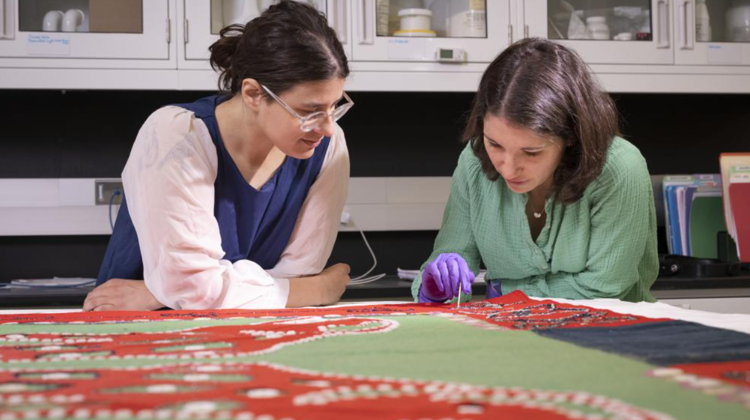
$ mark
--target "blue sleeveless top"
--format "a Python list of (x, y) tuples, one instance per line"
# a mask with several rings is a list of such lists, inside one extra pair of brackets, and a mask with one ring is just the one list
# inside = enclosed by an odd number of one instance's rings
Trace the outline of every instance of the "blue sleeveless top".
[[(250, 186), (242, 175), (224, 146), (215, 115), (216, 106), (228, 99), (228, 96), (211, 96), (189, 104), (176, 105), (192, 112), (205, 123), (216, 147), (218, 162), (217, 176), (214, 184), (215, 190), (214, 215), (218, 222), (225, 259), (234, 262), (244, 259), (250, 260), (269, 270), (276, 265), (289, 240), (304, 201), (323, 164), (330, 141), (329, 137), (324, 138), (309, 159), (296, 159), (288, 156), (271, 178), (258, 190)], [(136, 232), (129, 214), (126, 197), (123, 197), (112, 236), (107, 248), (97, 281), (97, 286), (112, 278), (144, 279), (142, 258)]]

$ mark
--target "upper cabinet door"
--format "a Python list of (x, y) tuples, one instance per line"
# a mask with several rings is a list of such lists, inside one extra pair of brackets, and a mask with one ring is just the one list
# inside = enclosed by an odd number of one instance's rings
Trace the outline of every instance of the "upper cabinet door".
[(525, 34), (554, 40), (577, 51), (588, 64), (674, 64), (674, 51), (671, 33), (672, 7), (671, 0), (523, 0), (522, 17), (525, 24)]
[(352, 60), (357, 61), (421, 62), (474, 62), (478, 63), (491, 62), (511, 41), (510, 0), (353, 0), (352, 35)]
[[(226, 26), (233, 24), (244, 24), (258, 16), (271, 5), (277, 2), (277, 0), (184, 0), (184, 29), (183, 33), (184, 57), (186, 61), (196, 60), (205, 62), (210, 56), (208, 49), (219, 37), (219, 32)], [(339, 4), (342, 0), (304, 0), (325, 15), (334, 12), (339, 13), (339, 7), (346, 7)]]
[(703, 65), (750, 65), (750, 0), (675, 0), (674, 15), (677, 34), (675, 38), (676, 63), (680, 64)]
[(170, 26), (168, 0), (0, 0), (0, 57), (10, 59), (42, 58), (55, 59), (112, 59), (169, 60)]

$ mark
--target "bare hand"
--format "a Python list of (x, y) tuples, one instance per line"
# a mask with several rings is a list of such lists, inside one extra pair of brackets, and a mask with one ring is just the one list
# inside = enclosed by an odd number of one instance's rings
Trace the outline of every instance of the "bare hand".
[(346, 264), (336, 264), (324, 270), (318, 275), (305, 277), (291, 278), (289, 296), (287, 302), (287, 307), (296, 307), (332, 304), (338, 302), (346, 287), (350, 280), (349, 275), (350, 267)]
[(343, 294), (350, 279), (350, 266), (346, 264), (336, 264), (327, 268), (320, 273), (321, 281), (320, 279), (321, 304), (325, 305), (337, 303)]
[(155, 310), (163, 307), (164, 305), (157, 301), (147, 288), (144, 281), (139, 280), (111, 279), (110, 280), (91, 291), (86, 298), (83, 307), (83, 311), (142, 311)]

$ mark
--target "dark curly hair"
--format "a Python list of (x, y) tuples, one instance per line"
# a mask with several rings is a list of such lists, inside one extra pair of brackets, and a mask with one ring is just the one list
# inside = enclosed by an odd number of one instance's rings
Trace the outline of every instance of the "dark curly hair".
[(342, 46), (335, 31), (329, 26), (325, 17), (310, 5), (290, 0), (282, 0), (245, 25), (230, 25), (220, 30), (220, 39), (209, 47), (211, 68), (220, 72), (219, 89), (226, 93), (236, 94), (240, 91), (243, 79), (252, 78), (266, 86), (278, 95), (302, 82), (326, 80), (336, 77), (345, 79), (349, 74), (348, 62)]
[(489, 114), (503, 118), (513, 125), (528, 129), (539, 135), (560, 137), (567, 146), (560, 163), (554, 174), (552, 188), (547, 195), (554, 195), (561, 203), (572, 203), (581, 198), (585, 190), (600, 174), (605, 164), (608, 149), (614, 137), (619, 134), (617, 109), (610, 96), (600, 88), (596, 80), (591, 76), (585, 63), (575, 52), (563, 46), (544, 39), (529, 38), (514, 43), (497, 57), (484, 72), (462, 140), (471, 143), (475, 155), (479, 158), (483, 171), (490, 180), (495, 181), (501, 176), (494, 167), (485, 148), (483, 138), (485, 116)]

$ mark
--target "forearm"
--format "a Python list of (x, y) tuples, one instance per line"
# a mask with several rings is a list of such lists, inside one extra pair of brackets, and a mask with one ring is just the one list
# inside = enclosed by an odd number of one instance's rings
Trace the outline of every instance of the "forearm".
[(336, 264), (327, 268), (319, 274), (314, 276), (293, 278), (289, 279), (289, 292), (286, 307), (295, 307), (325, 305), (336, 303), (341, 298), (350, 279), (349, 275), (350, 267), (345, 264)]
[(320, 290), (320, 281), (318, 276), (312, 276), (308, 277), (289, 278), (289, 294), (286, 306), (288, 308), (292, 308), (308, 306), (316, 306), (321, 304), (322, 300)]
[(561, 272), (535, 276), (522, 279), (503, 279), (501, 286), (503, 295), (518, 290), (530, 296), (562, 298), (575, 300), (605, 298), (621, 298), (629, 292), (637, 281), (637, 277), (627, 276), (623, 277), (614, 275), (607, 276), (588, 271), (578, 273), (569, 273)]

